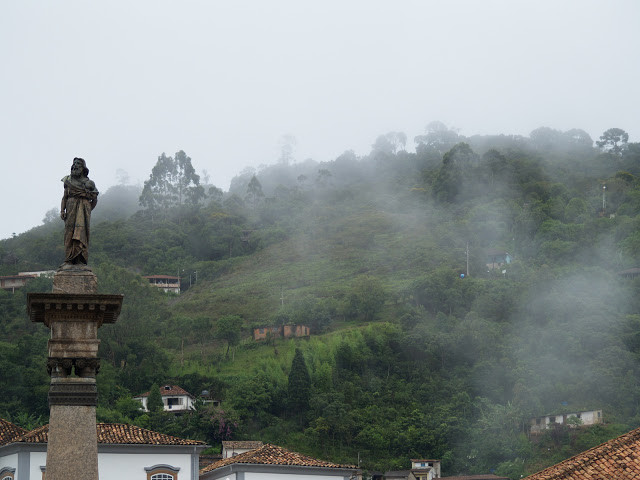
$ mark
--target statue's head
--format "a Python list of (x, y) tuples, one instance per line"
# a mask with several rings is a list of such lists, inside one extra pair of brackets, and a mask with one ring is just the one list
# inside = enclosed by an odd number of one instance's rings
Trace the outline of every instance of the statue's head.
[(84, 159), (78, 157), (74, 157), (72, 165), (71, 170), (72, 175), (81, 175), (88, 176), (90, 170), (86, 167), (86, 163)]

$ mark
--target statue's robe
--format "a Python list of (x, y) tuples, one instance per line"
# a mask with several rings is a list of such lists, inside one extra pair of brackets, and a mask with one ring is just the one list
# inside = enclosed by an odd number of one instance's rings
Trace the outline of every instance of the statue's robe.
[(93, 182), (87, 179), (83, 182), (79, 184), (68, 176), (62, 179), (67, 196), (64, 243), (65, 247), (65, 263), (74, 264), (87, 264), (88, 260), (88, 251), (90, 231), (90, 217), (94, 201), (97, 197), (98, 193)]

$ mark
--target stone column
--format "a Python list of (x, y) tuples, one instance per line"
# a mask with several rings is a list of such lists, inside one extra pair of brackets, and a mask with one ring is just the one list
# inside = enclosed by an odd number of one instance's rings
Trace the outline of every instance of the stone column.
[(59, 271), (55, 274), (53, 293), (29, 293), (28, 298), (28, 312), (32, 322), (43, 322), (51, 331), (48, 347), (48, 357), (47, 368), (51, 378), (49, 394), (50, 418), (47, 449), (46, 480), (98, 480), (98, 463), (96, 421), (97, 392), (96, 377), (99, 367), (97, 331), (103, 323), (115, 323), (120, 312), (123, 295), (98, 295), (95, 275), (87, 267), (83, 269)]

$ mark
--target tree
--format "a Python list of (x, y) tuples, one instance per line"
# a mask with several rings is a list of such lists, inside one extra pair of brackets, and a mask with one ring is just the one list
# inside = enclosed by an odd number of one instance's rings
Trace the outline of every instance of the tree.
[(395, 154), (398, 150), (402, 150), (405, 148), (407, 137), (403, 132), (388, 132), (387, 134), (378, 136), (375, 142), (372, 146), (372, 151), (390, 154)]
[(593, 140), (587, 132), (581, 129), (571, 129), (563, 133), (569, 140), (572, 145), (577, 146), (592, 148), (593, 144)]
[(152, 413), (159, 412), (157, 411), (162, 411), (164, 407), (163, 403), (159, 385), (155, 383), (151, 387), (147, 401), (147, 410)]
[(145, 181), (142, 193), (139, 199), (140, 205), (150, 210), (167, 209), (171, 207), (187, 204), (195, 205), (205, 196), (204, 190), (200, 183), (200, 177), (196, 174), (189, 157), (181, 150), (175, 154), (174, 158), (167, 156), (163, 153), (159, 156), (156, 164), (153, 168), (149, 179)]
[(264, 193), (263, 193), (261, 184), (255, 175), (253, 175), (247, 187), (246, 199), (251, 203), (254, 209), (260, 199), (264, 197)]
[(309, 404), (311, 385), (311, 379), (301, 350), (296, 348), (288, 378), (288, 400), (291, 410), (299, 413), (303, 412), (308, 408)]
[(441, 154), (448, 150), (459, 141), (459, 134), (453, 129), (449, 129), (443, 122), (437, 121), (433, 121), (428, 124), (426, 128), (426, 135), (415, 136), (414, 140), (419, 146), (422, 145), (433, 148)]
[(234, 346), (239, 343), (243, 321), (238, 315), (225, 315), (218, 319), (216, 327), (216, 338), (227, 341), (227, 348), (225, 356), (228, 356), (230, 346)]
[(332, 176), (331, 172), (327, 169), (320, 169), (319, 168), (318, 173), (316, 180), (316, 184), (323, 188), (327, 187), (330, 184)]
[(364, 275), (356, 278), (347, 297), (346, 313), (353, 318), (361, 318), (366, 322), (372, 321), (382, 308), (386, 300), (386, 291), (381, 281), (376, 277)]
[(604, 151), (617, 155), (621, 155), (626, 148), (629, 137), (628, 133), (619, 128), (610, 128), (601, 135), (599, 141), (596, 141), (596, 145)]
[(295, 159), (293, 155), (297, 141), (296, 137), (290, 134), (286, 134), (281, 137), (280, 142), (280, 149), (281, 151), (279, 161), (282, 164), (287, 165)]

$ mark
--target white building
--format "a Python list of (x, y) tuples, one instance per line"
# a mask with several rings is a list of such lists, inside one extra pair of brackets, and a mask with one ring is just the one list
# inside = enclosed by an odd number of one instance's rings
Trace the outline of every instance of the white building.
[(422, 459), (411, 459), (412, 465), (410, 470), (402, 470), (385, 472), (384, 477), (387, 480), (432, 480), (441, 478), (441, 464), (440, 460)]
[[(204, 442), (189, 440), (162, 434), (130, 425), (120, 424), (97, 424), (99, 480), (198, 480), (198, 460), (200, 451), (207, 447)], [(45, 478), (48, 425), (26, 433), (22, 429), (0, 419), (0, 480), (41, 480)]]
[(267, 444), (256, 449), (234, 456), (222, 459), (200, 470), (200, 480), (319, 480), (348, 480), (355, 477), (358, 471), (354, 465), (341, 465), (314, 459), (285, 449), (274, 445)]
[(162, 290), (166, 293), (168, 292), (180, 295), (180, 277), (176, 276), (162, 275), (151, 275), (142, 277), (146, 279), (150, 282), (150, 284), (157, 288)]
[[(530, 422), (530, 429), (531, 433), (540, 433), (549, 428), (554, 424), (568, 424), (573, 427), (580, 425), (591, 425), (601, 423), (603, 422), (602, 410), (594, 410), (590, 411), (582, 411), (563, 414), (548, 415), (532, 418)], [(573, 417), (580, 421), (572, 422), (570, 419)]]
[[(163, 385), (160, 389), (164, 410), (169, 412), (180, 413), (193, 409), (195, 397), (187, 391), (176, 385)], [(144, 393), (132, 398), (141, 402), (143, 411), (148, 411), (148, 397), (150, 392), (146, 392)]]
[(239, 455), (258, 448), (263, 446), (263, 441), (222, 441), (222, 459), (227, 458)]

